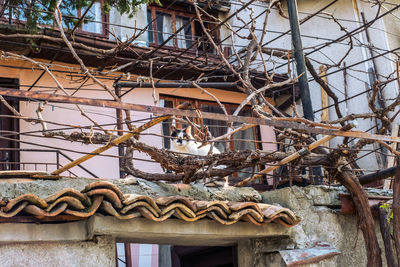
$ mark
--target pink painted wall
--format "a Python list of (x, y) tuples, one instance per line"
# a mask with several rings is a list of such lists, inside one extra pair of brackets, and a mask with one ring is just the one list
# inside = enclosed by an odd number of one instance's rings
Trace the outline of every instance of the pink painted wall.
[[(20, 140), (27, 143), (21, 143), (20, 148), (45, 149), (34, 144), (40, 144), (60, 149), (91, 152), (100, 145), (84, 144), (58, 139), (43, 138), (41, 132), (41, 125), (20, 121), (20, 132), (33, 132), (33, 136), (21, 135)], [(74, 105), (66, 104), (47, 104), (43, 112), (44, 120), (65, 124), (71, 124), (81, 126), (88, 126), (93, 125), (89, 120), (81, 115)], [(103, 153), (111, 157), (97, 156), (81, 164), (101, 178), (119, 178), (119, 165), (117, 148), (113, 148)], [(35, 81), (42, 71), (33, 69), (30, 63), (14, 60), (6, 60), (2, 59), (0, 64), (5, 65), (27, 67), (22, 70), (4, 67), (0, 67), (1, 77), (18, 78), (21, 85), (20, 89), (24, 90)], [(94, 120), (101, 124), (116, 123), (115, 109), (83, 106), (84, 111)], [(136, 103), (148, 105), (154, 105), (152, 94), (152, 89), (139, 88), (124, 96), (123, 101), (129, 103)], [(111, 99), (111, 96), (92, 81), (88, 81), (75, 96), (86, 97), (94, 97), (104, 99)], [(56, 162), (54, 153), (21, 152), (21, 162), (39, 162), (43, 163)], [(161, 134), (161, 125), (159, 124), (143, 133), (148, 134), (141, 136), (140, 141), (157, 147), (162, 146), (162, 138), (150, 134)], [(20, 112), (25, 116), (37, 118), (36, 111), (39, 103), (31, 101), (20, 101)], [(153, 173), (163, 172), (158, 163), (135, 160), (134, 164), (142, 170)], [(57, 84), (46, 73), (36, 85), (53, 88), (39, 88), (34, 90), (47, 93), (51, 93)], [(54, 72), (64, 87), (77, 88), (81, 82), (67, 74), (63, 74)], [(161, 93), (184, 96), (204, 98), (204, 93), (191, 90), (189, 96), (187, 90), (164, 89)], [(275, 136), (272, 128), (261, 126), (261, 135), (263, 140), (275, 141)], [(223, 101), (234, 103), (239, 103), (245, 98), (236, 93), (231, 95), (225, 95)], [(132, 120), (151, 118), (150, 113), (132, 112)], [(62, 129), (66, 127), (47, 123), (48, 129), (59, 129), (69, 133), (80, 130), (76, 129)], [(89, 177), (88, 173), (75, 166), (71, 171), (79, 176)], [(74, 160), (83, 154), (67, 151), (62, 151)], [(134, 157), (151, 160), (148, 156), (141, 153), (135, 153)], [(263, 144), (263, 149), (275, 149), (275, 144)], [(101, 80), (113, 89), (111, 80)], [(36, 166), (27, 164), (24, 169), (33, 170)], [(50, 165), (46, 171), (50, 172), (57, 168)], [(61, 156), (61, 164), (70, 162)], [(114, 125), (103, 127), (109, 130), (114, 130)], [(38, 165), (37, 170), (45, 170), (44, 165)], [(78, 70), (77, 65), (69, 65), (74, 71)], [(219, 94), (219, 90), (215, 90), (214, 94)], [(134, 125), (142, 125), (142, 121)], [(59, 90), (57, 94), (64, 94)], [(70, 94), (74, 90), (68, 90)]]

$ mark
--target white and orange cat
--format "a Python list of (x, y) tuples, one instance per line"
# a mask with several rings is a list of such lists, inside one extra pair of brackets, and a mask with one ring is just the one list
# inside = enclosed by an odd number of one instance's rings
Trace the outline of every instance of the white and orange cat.
[[(191, 133), (191, 125), (184, 129), (178, 129), (171, 125), (171, 137), (172, 135), (171, 144), (171, 151), (175, 152), (195, 155), (202, 156), (207, 156), (210, 150), (211, 145), (209, 144), (202, 146), (200, 142), (196, 142), (193, 137)], [(214, 146), (212, 148), (211, 154), (221, 154), (220, 150)]]
[[(186, 154), (196, 155), (201, 156), (207, 156), (211, 150), (211, 154), (221, 154), (220, 150), (214, 146), (211, 149), (211, 144), (207, 144), (202, 146), (200, 142), (196, 142), (193, 137), (191, 133), (191, 125), (184, 129), (178, 129), (171, 125), (171, 151)], [(228, 177), (225, 177), (225, 182), (224, 187), (228, 187)], [(220, 165), (215, 168), (220, 169), (227, 167), (225, 165)]]

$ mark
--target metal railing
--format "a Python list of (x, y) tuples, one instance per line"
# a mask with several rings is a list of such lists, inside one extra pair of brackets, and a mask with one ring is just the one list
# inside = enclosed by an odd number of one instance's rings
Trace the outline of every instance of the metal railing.
[[(42, 170), (48, 172), (50, 167), (54, 166), (56, 170), (64, 166), (59, 162), (62, 157), (71, 163), (74, 160), (68, 156), (61, 151), (57, 150), (33, 149), (4, 148), (0, 148), (0, 152), (2, 152), (3, 156), (0, 160), (0, 170), (27, 170), (31, 165), (35, 171)], [(24, 161), (26, 162), (20, 161), (10, 161), (11, 153), (19, 153), (20, 156), (22, 152), (26, 152), (39, 153), (37, 154), (44, 153), (55, 153), (55, 158), (54, 162), (42, 162)], [(77, 167), (88, 173), (92, 177), (97, 178), (99, 177), (83, 166), (79, 164), (75, 167)], [(77, 177), (76, 174), (69, 170), (68, 169), (69, 176)]]

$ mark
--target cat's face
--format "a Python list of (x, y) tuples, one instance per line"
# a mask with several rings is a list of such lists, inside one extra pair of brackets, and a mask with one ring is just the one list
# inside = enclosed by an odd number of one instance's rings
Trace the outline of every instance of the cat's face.
[(180, 147), (185, 147), (192, 138), (191, 133), (191, 128), (189, 125), (187, 128), (183, 129), (177, 129), (176, 127), (172, 126), (171, 127), (171, 132), (172, 130), (171, 137), (172, 137), (171, 141), (175, 146)]

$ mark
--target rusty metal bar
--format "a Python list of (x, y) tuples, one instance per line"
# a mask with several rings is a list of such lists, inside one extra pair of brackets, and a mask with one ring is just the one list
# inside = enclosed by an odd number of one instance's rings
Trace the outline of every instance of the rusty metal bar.
[[(341, 214), (355, 214), (356, 212), (353, 200), (350, 194), (341, 194), (340, 193), (339, 198), (341, 205)], [(387, 201), (392, 199), (392, 197), (386, 196), (368, 196), (368, 204), (370, 208), (373, 215), (378, 215), (376, 208), (379, 204), (379, 203), (383, 201)]]
[[(170, 115), (185, 116), (193, 118), (199, 118), (199, 113), (192, 110), (182, 110), (171, 108), (128, 103), (121, 103), (110, 100), (103, 100), (80, 97), (73, 97), (69, 96), (25, 91), (12, 89), (6, 89), (0, 88), (0, 95), (8, 96), (26, 100), (31, 100), (33, 99), (61, 103), (77, 104), (109, 108), (116, 108), (161, 114), (166, 115)], [(350, 137), (355, 138), (360, 138), (370, 140), (378, 140), (388, 142), (396, 142), (400, 143), (400, 137), (372, 134), (360, 131), (341, 131), (339, 128), (328, 125), (326, 126), (332, 128), (325, 128), (314, 126), (309, 126), (303, 123), (279, 120), (274, 118), (259, 118), (251, 117), (235, 116), (206, 112), (202, 112), (201, 115), (203, 119), (211, 119), (232, 122), (236, 122), (253, 124), (264, 125), (280, 128), (290, 128), (316, 134)]]
[[(106, 145), (98, 148), (89, 154), (83, 156), (75, 160), (56, 170), (51, 173), (53, 175), (58, 175), (65, 171), (70, 169), (84, 162), (117, 145), (133, 137), (139, 133), (163, 121), (172, 117), (172, 115), (168, 115), (156, 118), (144, 124), (130, 132), (123, 135), (113, 140)], [(190, 105), (187, 101), (176, 108), (181, 109), (188, 108)]]
[[(236, 83), (232, 82), (198, 82), (197, 85), (204, 88), (228, 89), (238, 89), (238, 87)], [(157, 82), (153, 85), (157, 88), (195, 88), (196, 86), (191, 82)], [(116, 82), (118, 83), (114, 83), (114, 87), (124, 88), (128, 87), (129, 88), (152, 88), (152, 84), (151, 83), (129, 82)], [(122, 94), (125, 95), (126, 93)]]
[(59, 153), (57, 150), (56, 155), (56, 165), (57, 167), (56, 166), (57, 169), (60, 168), (60, 160)]

